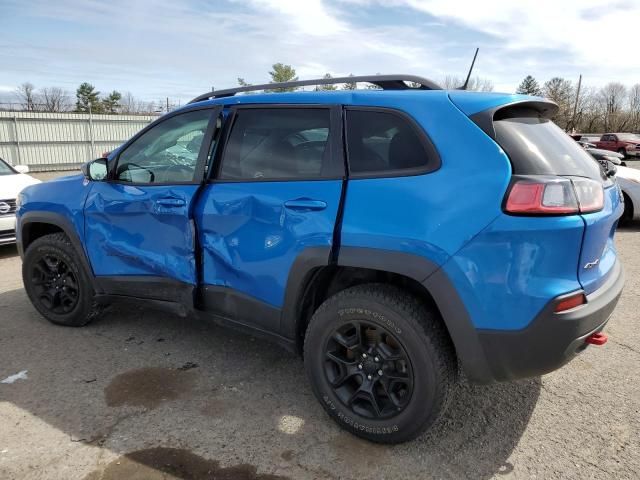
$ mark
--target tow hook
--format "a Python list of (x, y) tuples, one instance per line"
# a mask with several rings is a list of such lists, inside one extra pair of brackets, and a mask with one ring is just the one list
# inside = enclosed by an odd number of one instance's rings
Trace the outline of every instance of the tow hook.
[(585, 343), (599, 346), (603, 345), (608, 341), (608, 337), (605, 333), (599, 332), (597, 332), (590, 335), (585, 339)]

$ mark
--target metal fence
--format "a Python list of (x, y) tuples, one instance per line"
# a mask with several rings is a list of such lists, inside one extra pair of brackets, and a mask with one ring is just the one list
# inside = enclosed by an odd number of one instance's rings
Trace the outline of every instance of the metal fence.
[(45, 171), (75, 169), (83, 162), (99, 157), (104, 152), (113, 150), (157, 117), (146, 115), (95, 115), (75, 113), (9, 112), (0, 112), (0, 157), (14, 165), (28, 165), (32, 171)]

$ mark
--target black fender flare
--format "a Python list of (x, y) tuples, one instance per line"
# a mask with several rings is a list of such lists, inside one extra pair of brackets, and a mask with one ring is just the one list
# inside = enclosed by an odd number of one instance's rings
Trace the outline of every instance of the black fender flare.
[(89, 278), (96, 293), (101, 293), (100, 289), (95, 279), (94, 273), (83, 245), (74, 226), (68, 218), (61, 214), (53, 212), (39, 211), (30, 211), (21, 215), (16, 226), (16, 234), (17, 246), (20, 257), (24, 258), (23, 232), (25, 227), (32, 223), (43, 223), (53, 225), (62, 230), (70, 240), (74, 248), (78, 252), (79, 259)]
[[(433, 299), (440, 313), (454, 345), (458, 359), (466, 375), (473, 381), (479, 383), (491, 383), (492, 375), (480, 340), (478, 331), (473, 324), (466, 308), (454, 286), (440, 265), (422, 256), (404, 252), (362, 247), (340, 247), (336, 266), (364, 268), (395, 273), (412, 279), (421, 284)], [(298, 256), (291, 269), (287, 285), (281, 320), (281, 333), (288, 338), (295, 338), (298, 318), (300, 311), (300, 302), (303, 297), (316, 268), (329, 265), (329, 248), (308, 248)]]

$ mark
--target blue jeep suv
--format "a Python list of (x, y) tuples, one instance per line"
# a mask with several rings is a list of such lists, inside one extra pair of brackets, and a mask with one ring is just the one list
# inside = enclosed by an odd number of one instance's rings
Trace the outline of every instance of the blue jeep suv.
[[(82, 326), (97, 316), (108, 302), (124, 297), (144, 299), (185, 314), (196, 314), (270, 338), (302, 354), (311, 387), (327, 413), (346, 430), (373, 441), (393, 443), (412, 439), (434, 423), (445, 409), (461, 371), (474, 382), (502, 381), (541, 375), (560, 367), (590, 344), (602, 344), (607, 338), (602, 332), (621, 294), (624, 278), (612, 239), (623, 208), (621, 190), (586, 152), (550, 120), (558, 107), (540, 97), (444, 90), (431, 81), (414, 76), (373, 76), (276, 84), (209, 92), (152, 123), (115, 151), (83, 166), (83, 173), (26, 188), (18, 198), (17, 235), (26, 291), (38, 312), (57, 325)], [(341, 81), (371, 82), (377, 88), (364, 90), (289, 92), (293, 87)], [(280, 93), (237, 94), (267, 88)]]

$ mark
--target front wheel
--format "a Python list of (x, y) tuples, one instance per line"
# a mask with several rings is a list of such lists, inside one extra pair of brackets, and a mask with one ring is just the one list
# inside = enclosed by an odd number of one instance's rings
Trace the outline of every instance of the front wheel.
[(55, 233), (38, 238), (27, 248), (22, 267), (22, 273), (24, 285), (29, 299), (41, 315), (53, 323), (66, 326), (83, 326), (95, 318), (101, 310), (94, 297), (94, 292), (86, 272), (77, 257), (77, 253), (66, 235), (62, 233)]
[(446, 408), (456, 377), (456, 364), (454, 351), (448, 336), (437, 316), (414, 297), (399, 289), (389, 285), (369, 284), (346, 289), (325, 301), (312, 317), (305, 339), (304, 354), (305, 368), (315, 395), (328, 413), (339, 425), (354, 434), (372, 441), (384, 443), (399, 443), (413, 439), (436, 422)]

